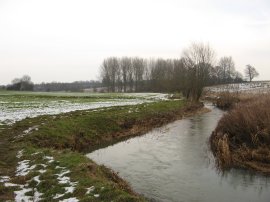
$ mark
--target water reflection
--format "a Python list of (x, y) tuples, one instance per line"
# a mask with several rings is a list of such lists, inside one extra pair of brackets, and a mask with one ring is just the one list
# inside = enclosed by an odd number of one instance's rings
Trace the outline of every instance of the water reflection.
[(270, 197), (269, 178), (242, 170), (233, 170), (224, 173), (220, 173), (214, 168), (213, 157), (207, 146), (207, 140), (212, 131), (215, 127), (223, 112), (213, 108), (211, 112), (206, 114), (200, 115), (172, 123), (164, 127), (155, 130), (143, 136), (134, 138), (94, 152), (88, 155), (92, 159), (101, 164), (104, 164), (119, 172), (120, 176), (127, 180), (137, 192), (157, 201), (221, 201), (269, 201)]

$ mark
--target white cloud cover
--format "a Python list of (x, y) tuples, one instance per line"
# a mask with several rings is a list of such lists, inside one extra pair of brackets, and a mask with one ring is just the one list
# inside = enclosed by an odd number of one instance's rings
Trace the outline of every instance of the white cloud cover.
[(34, 82), (89, 80), (98, 78), (100, 64), (105, 57), (112, 56), (131, 56), (177, 58), (181, 56), (182, 50), (194, 41), (207, 42), (216, 50), (218, 57), (231, 55), (235, 61), (238, 70), (242, 72), (246, 64), (254, 65), (260, 73), (259, 79), (270, 79), (269, 59), (270, 53), (270, 2), (266, 0), (222, 0), (218, 1), (210, 0), (113, 0), (0, 0), (0, 84), (7, 84), (14, 78), (28, 73)]

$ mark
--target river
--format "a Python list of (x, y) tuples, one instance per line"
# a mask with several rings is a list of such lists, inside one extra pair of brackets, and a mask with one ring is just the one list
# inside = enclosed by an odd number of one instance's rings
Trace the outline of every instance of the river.
[(253, 202), (255, 201), (270, 202), (270, 178), (243, 170), (237, 169), (233, 169), (225, 173), (221, 173), (215, 168), (213, 157), (208, 147), (207, 142), (210, 135), (224, 112), (209, 105), (211, 112), (176, 121), (165, 126), (154, 130), (142, 136), (133, 138), (102, 149), (97, 150), (87, 155), (90, 158), (97, 162), (111, 168), (115, 171), (130, 184), (135, 191), (149, 199), (160, 202), (203, 201), (207, 202), (216, 201), (238, 201)]

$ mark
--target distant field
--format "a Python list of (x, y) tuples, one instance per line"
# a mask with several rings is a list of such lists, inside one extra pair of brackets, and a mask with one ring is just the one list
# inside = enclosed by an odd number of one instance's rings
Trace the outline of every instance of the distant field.
[(96, 109), (106, 107), (119, 106), (132, 105), (159, 100), (167, 99), (168, 95), (167, 94), (149, 93), (73, 93), (59, 92), (55, 93), (37, 92), (22, 92), (4, 91), (0, 91), (0, 125), (11, 124), (15, 122), (23, 119), (27, 117), (35, 117), (40, 115), (51, 114), (51, 115), (56, 114), (79, 110)]
[(234, 84), (229, 84), (219, 85), (207, 87), (205, 89), (206, 92), (210, 92), (217, 93), (226, 91), (231, 92), (237, 92), (256, 93), (265, 93), (270, 92), (270, 81), (255, 81), (253, 82), (249, 82)]

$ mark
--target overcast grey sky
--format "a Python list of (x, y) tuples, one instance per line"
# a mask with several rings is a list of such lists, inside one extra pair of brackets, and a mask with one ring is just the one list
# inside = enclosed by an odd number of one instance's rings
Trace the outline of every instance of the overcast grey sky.
[(68, 81), (98, 79), (99, 67), (105, 57), (112, 56), (132, 56), (151, 57), (180, 58), (183, 49), (187, 47), (193, 42), (206, 42), (217, 51), (217, 58), (224, 56), (232, 56), (236, 64), (236, 69), (242, 72), (246, 64), (250, 64), (256, 67), (260, 74), (259, 79), (265, 80), (270, 78), (270, 0), (265, 0), (123, 0), (0, 0), (0, 84), (10, 83), (13, 78), (28, 74), (35, 83), (55, 81)]

